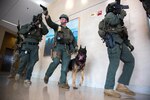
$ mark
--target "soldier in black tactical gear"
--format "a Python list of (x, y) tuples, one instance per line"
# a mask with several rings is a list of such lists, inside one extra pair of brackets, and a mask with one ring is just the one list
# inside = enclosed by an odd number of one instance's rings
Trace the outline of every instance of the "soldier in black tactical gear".
[(25, 38), (22, 44), (22, 46), (20, 56), (19, 68), (17, 73), (15, 79), (18, 80), (24, 69), (26, 66), (27, 71), (26, 72), (25, 81), (24, 81), (25, 83), (30, 85), (31, 83), (31, 79), (32, 73), (35, 63), (39, 60), (38, 53), (39, 47), (38, 45), (41, 40), (42, 40), (42, 36), (47, 34), (48, 33), (48, 29), (47, 28), (42, 21), (42, 14), (38, 14), (37, 16), (33, 16), (33, 21), (29, 24), (27, 24), (23, 25), (19, 31), (19, 35), (20, 34), (24, 35)]
[(72, 32), (66, 25), (68, 21), (69, 23), (69, 17), (65, 14), (63, 14), (59, 17), (61, 25), (59, 25), (55, 23), (51, 20), (51, 18), (48, 14), (47, 8), (46, 10), (42, 9), (44, 10), (43, 14), (44, 13), (46, 21), (50, 28), (54, 29), (55, 35), (54, 39), (55, 43), (54, 41), (54, 46), (52, 56), (53, 56), (52, 59), (53, 61), (49, 66), (46, 73), (44, 79), (44, 81), (47, 85), (50, 76), (52, 75), (54, 71), (57, 67), (59, 65), (60, 61), (62, 62), (61, 73), (60, 79), (58, 85), (60, 86), (58, 87), (69, 89), (69, 86), (66, 80), (68, 67), (70, 61), (71, 55), (77, 48), (77, 42), (74, 37)]
[[(108, 53), (109, 61), (109, 66), (106, 79), (104, 94), (109, 96), (118, 97), (118, 98), (122, 96), (121, 95), (113, 90), (114, 88), (115, 82), (115, 78), (116, 72), (118, 68), (120, 60), (124, 63), (123, 70), (123, 71), (118, 81), (118, 84), (116, 90), (120, 92), (123, 92), (129, 95), (134, 95), (136, 94), (125, 86), (130, 84), (129, 83), (134, 67), (134, 58), (131, 52), (132, 51), (134, 50), (133, 44), (132, 46), (129, 40), (128, 41), (128, 36), (126, 26), (125, 28), (123, 20), (126, 15), (126, 13), (118, 4), (118, 2), (114, 2), (109, 4), (108, 5), (106, 9), (106, 14), (104, 19), (100, 22), (99, 27), (99, 35), (103, 38), (105, 43), (106, 43)], [(130, 47), (130, 51), (129, 49)]]

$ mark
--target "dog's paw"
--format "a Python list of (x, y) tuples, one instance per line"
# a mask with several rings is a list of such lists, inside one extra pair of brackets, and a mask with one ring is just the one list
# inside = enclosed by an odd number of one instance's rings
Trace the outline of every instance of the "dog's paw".
[(78, 87), (73, 87), (73, 89), (78, 89)]

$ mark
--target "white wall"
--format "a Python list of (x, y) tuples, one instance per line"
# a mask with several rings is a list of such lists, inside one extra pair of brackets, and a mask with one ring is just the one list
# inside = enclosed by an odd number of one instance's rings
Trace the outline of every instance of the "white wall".
[[(83, 4), (80, 2), (83, 0), (57, 0), (52, 4), (50, 5), (48, 9), (49, 13), (54, 21), (57, 21), (60, 15), (63, 13), (70, 15), (70, 19), (73, 19), (79, 16), (80, 20), (79, 45), (80, 44), (87, 47), (87, 54), (88, 52), (85, 73), (85, 80), (83, 84), (85, 86), (93, 87), (102, 88), (104, 87), (105, 79), (109, 62), (108, 61), (108, 57), (106, 49), (105, 44), (103, 44), (97, 32), (98, 31), (98, 27), (99, 21), (101, 21), (104, 16), (105, 12), (106, 5), (110, 2), (115, 0), (87, 0), (87, 3)], [(150, 81), (148, 77), (150, 76), (149, 70), (150, 70), (149, 56), (150, 54), (150, 33), (148, 27), (148, 20), (147, 22), (145, 11), (144, 11), (141, 3), (137, 0), (122, 0), (124, 4), (129, 4), (130, 8), (127, 12), (127, 16), (125, 20), (125, 23), (128, 28), (129, 33), (129, 37), (131, 41), (135, 48), (136, 49), (132, 52), (135, 58), (135, 67), (132, 78), (131, 79), (130, 85), (138, 92), (146, 93), (150, 93)], [(44, 48), (45, 44), (45, 37), (43, 37), (43, 39), (41, 43), (40, 44), (40, 48), (39, 53), (40, 59), (37, 63), (34, 69), (33, 76), (34, 77), (39, 77), (43, 79), (46, 71), (51, 61), (51, 57), (43, 57)], [(60, 76), (60, 65), (55, 71), (50, 79), (52, 81), (58, 81)], [(103, 15), (99, 16), (91, 16), (91, 14), (99, 10), (103, 10)], [(116, 79), (116, 81), (119, 76), (121, 72), (122, 68), (122, 63), (121, 63), (117, 73)], [(69, 72), (68, 77), (68, 81), (70, 85), (71, 83), (71, 75)], [(68, 1), (72, 1), (74, 5), (70, 4), (68, 5), (70, 6), (66, 6), (67, 2)], [(65, 8), (67, 7), (71, 7), (69, 8)], [(78, 76), (78, 80), (79, 82), (79, 78)], [(102, 2), (104, 3), (99, 3)]]

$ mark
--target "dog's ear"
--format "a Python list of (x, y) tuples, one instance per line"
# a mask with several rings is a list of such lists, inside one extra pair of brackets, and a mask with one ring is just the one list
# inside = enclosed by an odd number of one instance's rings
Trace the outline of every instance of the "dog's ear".
[(80, 45), (80, 49), (82, 49), (82, 45)]
[(85, 48), (83, 49), (86, 49), (86, 45)]

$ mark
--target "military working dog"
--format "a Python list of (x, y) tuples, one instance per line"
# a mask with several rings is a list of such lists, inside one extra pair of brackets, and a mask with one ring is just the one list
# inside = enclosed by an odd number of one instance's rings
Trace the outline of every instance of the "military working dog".
[(75, 80), (76, 82), (76, 78), (77, 72), (81, 72), (81, 80), (79, 85), (81, 86), (83, 82), (84, 78), (84, 70), (86, 61), (87, 53), (86, 47), (84, 48), (83, 49), (81, 45), (80, 48), (81, 49), (79, 49), (77, 54), (75, 58), (70, 61), (68, 69), (68, 73), (70, 71), (72, 71), (72, 83), (73, 89), (77, 89), (76, 84)]

